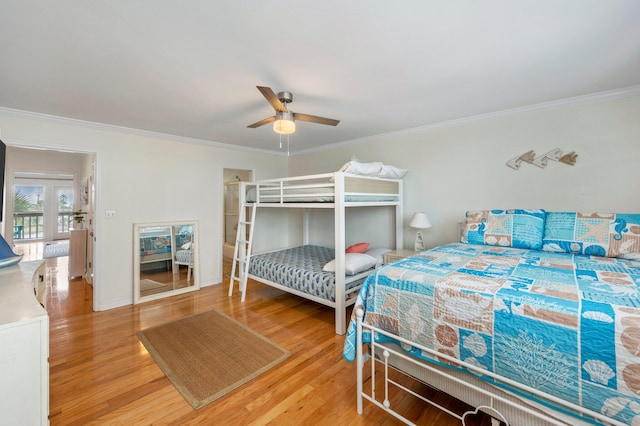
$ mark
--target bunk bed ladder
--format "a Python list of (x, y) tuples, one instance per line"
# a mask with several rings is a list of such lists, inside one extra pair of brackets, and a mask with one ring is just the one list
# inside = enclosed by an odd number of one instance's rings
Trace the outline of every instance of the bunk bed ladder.
[[(240, 210), (237, 230), (236, 241), (233, 257), (232, 269), (229, 284), (229, 291), (228, 295), (231, 296), (233, 292), (234, 281), (238, 282), (239, 289), (241, 293), (241, 301), (244, 302), (246, 293), (246, 289), (248, 277), (249, 265), (253, 235), (253, 224), (255, 220), (256, 210), (255, 203), (243, 203)], [(250, 210), (251, 219), (247, 221), (247, 209)]]

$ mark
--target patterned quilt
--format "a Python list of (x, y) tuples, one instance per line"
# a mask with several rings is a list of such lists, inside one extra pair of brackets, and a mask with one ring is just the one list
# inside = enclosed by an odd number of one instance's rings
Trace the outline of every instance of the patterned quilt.
[[(366, 280), (355, 306), (365, 308), (365, 322), (435, 350), (568, 401), (591, 409), (627, 424), (640, 424), (640, 263), (622, 259), (482, 245), (452, 244), (436, 248), (385, 266)], [(346, 337), (343, 356), (349, 361), (355, 360), (356, 326), (352, 317)], [(424, 359), (430, 359), (415, 348), (407, 349), (411, 353)], [(363, 337), (366, 344), (372, 337), (367, 331)]]
[(159, 235), (157, 236), (144, 237), (140, 238), (140, 256), (146, 256), (154, 254), (167, 253), (171, 253), (172, 248), (171, 243), (171, 235)]
[[(249, 274), (280, 284), (329, 301), (335, 301), (335, 272), (323, 272), (324, 265), (334, 259), (334, 249), (311, 245), (297, 247), (251, 256), (249, 267)], [(345, 284), (347, 291), (361, 284), (362, 280)]]

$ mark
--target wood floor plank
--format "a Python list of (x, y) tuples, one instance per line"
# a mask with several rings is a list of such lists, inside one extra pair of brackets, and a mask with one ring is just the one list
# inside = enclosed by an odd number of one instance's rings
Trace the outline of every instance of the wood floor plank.
[[(394, 426), (402, 423), (371, 404), (365, 403), (364, 415), (357, 415), (356, 407), (355, 363), (348, 363), (341, 356), (344, 337), (335, 335), (333, 310), (255, 282), (250, 283), (246, 302), (242, 303), (238, 293), (227, 297), (227, 282), (190, 293), (102, 312), (90, 312), (65, 307), (63, 298), (54, 304), (50, 316), (50, 425), (124, 424), (192, 425), (201, 424), (253, 424), (369, 425), (373, 424)], [(136, 337), (136, 331), (214, 308), (232, 317), (289, 350), (292, 355), (276, 367), (230, 393), (198, 410), (193, 410), (164, 375)], [(405, 407), (421, 424), (456, 425), (458, 420), (418, 402), (407, 402)], [(84, 298), (74, 296), (68, 299), (77, 303)], [(77, 291), (87, 291), (81, 286), (70, 286)], [(459, 410), (462, 405), (454, 400), (453, 405)], [(58, 297), (61, 292), (52, 292)]]

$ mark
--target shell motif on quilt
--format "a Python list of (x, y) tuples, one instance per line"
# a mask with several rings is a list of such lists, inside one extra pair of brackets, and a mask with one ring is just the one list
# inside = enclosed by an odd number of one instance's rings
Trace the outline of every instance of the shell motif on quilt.
[(611, 368), (605, 363), (601, 361), (597, 360), (588, 360), (583, 364), (583, 368), (589, 375), (592, 381), (606, 386), (611, 378), (612, 378), (616, 375)]

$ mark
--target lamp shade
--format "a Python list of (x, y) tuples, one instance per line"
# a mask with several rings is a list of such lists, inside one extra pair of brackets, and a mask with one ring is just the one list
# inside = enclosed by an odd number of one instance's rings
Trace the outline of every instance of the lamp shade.
[(277, 111), (276, 114), (276, 119), (274, 122), (273, 128), (276, 133), (283, 134), (290, 134), (294, 133), (296, 128), (294, 118), (292, 113), (288, 111)]
[(409, 224), (409, 227), (417, 229), (422, 229), (431, 228), (432, 225), (427, 216), (424, 212), (415, 212)]

